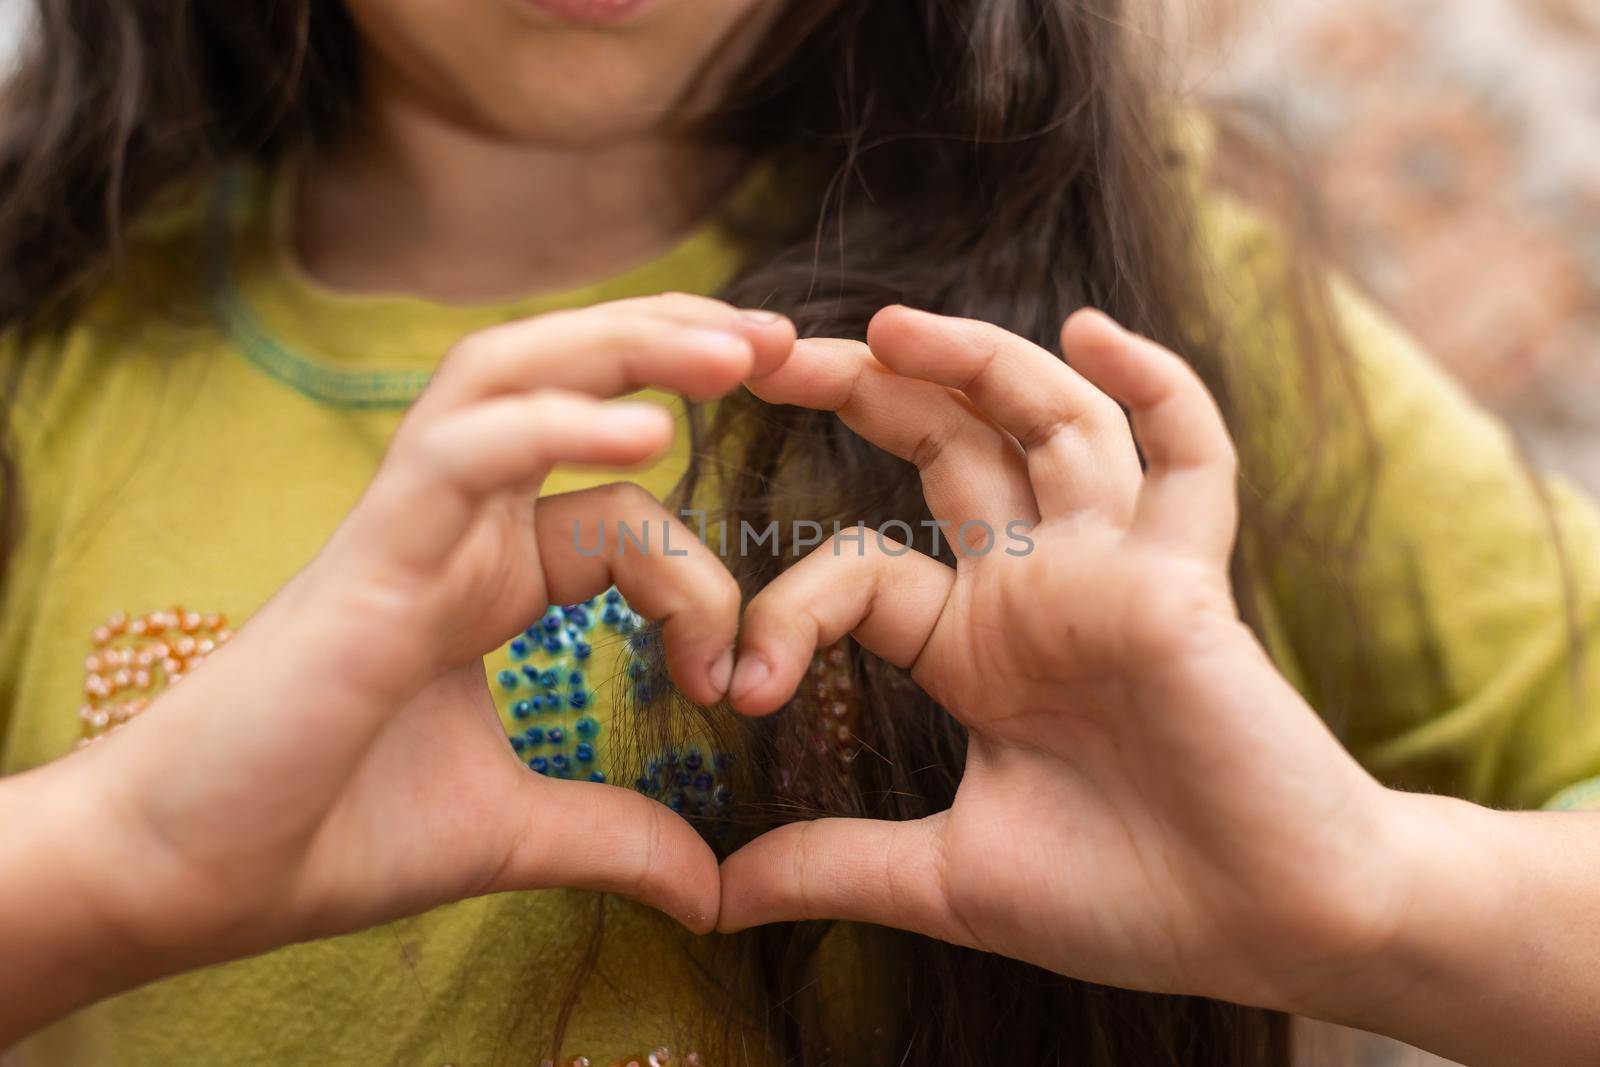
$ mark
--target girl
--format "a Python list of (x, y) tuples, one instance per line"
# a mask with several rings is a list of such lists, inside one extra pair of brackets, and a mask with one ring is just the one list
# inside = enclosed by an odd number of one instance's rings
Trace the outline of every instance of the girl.
[[(1153, 89), (1115, 0), (783, 4), (758, 0), (522, 0), (124, 5), (45, 0), (8, 93), (0, 161), (11, 433), (4, 657), (4, 829), (0, 1038), (37, 1063), (520, 1063), (694, 1058), (704, 1063), (1285, 1063), (1287, 1010), (1384, 1029), (1463, 1057), (1576, 1058), (1586, 1046), (1580, 966), (1529, 965), (1583, 914), (1580, 821), (1512, 816), (1388, 788), (1446, 790), (1484, 803), (1535, 806), (1600, 770), (1594, 721), (1576, 715), (1575, 648), (1597, 614), (1593, 568), (1594, 512), (1563, 489), (1530, 484), (1501, 433), (1354, 296), (1319, 285), (1288, 244), (1218, 191), (1207, 136)], [(1181, 354), (1224, 404), (1239, 449), (1245, 534), (1236, 553), (1229, 439), (1196, 377), (1166, 350), (1082, 308), (1088, 304)], [(1554, 918), (1507, 915), (1523, 868)], [(1385, 785), (1355, 765), (1277, 671), (1287, 674)], [(677, 510), (715, 513), (700, 542)], [(1032, 550), (981, 536), (1018, 525)]]

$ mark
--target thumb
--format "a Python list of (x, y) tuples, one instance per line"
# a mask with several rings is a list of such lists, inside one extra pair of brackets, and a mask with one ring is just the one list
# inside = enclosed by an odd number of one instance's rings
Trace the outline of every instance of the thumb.
[(720, 932), (733, 932), (764, 923), (810, 919), (835, 919), (870, 923), (911, 931), (959, 944), (976, 945), (970, 931), (949, 907), (942, 864), (942, 834), (947, 815), (942, 813), (925, 819), (903, 822), (831, 818), (788, 824), (764, 834), (729, 856), (722, 865)]
[(593, 782), (560, 780), (527, 773), (524, 787), (534, 794), (517, 803), (530, 813), (527, 827), (513, 845), (489, 892), (547, 888), (578, 888), (620, 895), (660, 910), (697, 934), (715, 929), (719, 900), (719, 872), (713, 851), (687, 822), (663, 805), (633, 790)]

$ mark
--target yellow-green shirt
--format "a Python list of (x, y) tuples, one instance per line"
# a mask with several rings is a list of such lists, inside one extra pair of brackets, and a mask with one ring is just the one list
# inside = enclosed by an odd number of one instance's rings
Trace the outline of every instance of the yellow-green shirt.
[[(134, 620), (154, 611), (197, 644), (242, 621), (316, 551), (367, 483), (406, 403), (453, 340), (479, 327), (552, 309), (668, 289), (713, 292), (735, 269), (734, 245), (712, 225), (650, 263), (590, 287), (503, 306), (459, 309), (403, 296), (338, 296), (303, 275), (285, 252), (281, 210), (245, 209), (225, 253), (182, 232), (152, 241), (150, 298), (137, 277), (100, 297), (66, 333), (21, 352), (12, 442), (22, 470), (26, 525), (0, 621), (0, 770), (9, 774), (57, 757), (110, 723), (79, 715), (96, 629), (120, 613)], [(1314, 549), (1284, 549), (1257, 606), (1279, 664), (1313, 696), (1326, 689), (1311, 651), (1348, 648), (1364, 674), (1356, 699), (1333, 715), (1357, 755), (1387, 780), (1503, 804), (1540, 805), (1562, 788), (1600, 774), (1600, 723), (1575, 709), (1569, 622), (1591, 634), (1600, 615), (1600, 521), (1588, 503), (1559, 482), (1548, 483), (1548, 511), (1500, 427), (1470, 403), (1413, 345), (1349, 291), (1338, 297), (1383, 459), (1375, 481), (1354, 463), (1312, 496), (1300, 519), (1309, 530), (1343, 530), (1362, 498), (1368, 525), (1361, 557), (1338, 581)], [(551, 891), (472, 900), (379, 928), (169, 979), (82, 1010), (22, 1044), (22, 1063), (156, 1067), (306, 1063), (460, 1065), (539, 1063), (601, 905), (607, 932), (570, 1020), (564, 1051), (603, 1063), (665, 1045), (731, 1063), (739, 1032), (757, 1032), (698, 971), (725, 978), (716, 938), (695, 942), (649, 910), (583, 893)], [(559, 650), (548, 652), (539, 626), (486, 663), (510, 734), (559, 724), (563, 744), (527, 748), (528, 759), (566, 754), (569, 773), (603, 772), (630, 785), (637, 769), (608, 766), (602, 741), (619, 678), (615, 663), (578, 664), (568, 616), (556, 618)], [(1239, 357), (1260, 394), (1240, 397), (1251, 437), (1241, 442), (1247, 485), (1268, 500), (1302, 463), (1306, 430), (1281, 392), (1301, 377), (1268, 309), (1240, 307), (1263, 323)], [(1222, 199), (1207, 206), (1207, 225), (1221, 272), (1243, 274), (1274, 249), (1267, 230)], [(165, 272), (203, 278), (204, 313), (184, 317), (161, 305)], [(600, 660), (621, 643), (602, 599), (580, 626)], [(685, 465), (682, 434), (674, 453), (636, 480), (665, 495)], [(686, 786), (691, 802), (715, 802), (715, 753), (705, 753)], [(607, 480), (605, 474), (565, 472), (554, 475), (547, 491), (563, 492)], [(1553, 515), (1569, 545), (1570, 580), (1564, 584), (1550, 535)], [(577, 759), (578, 722), (594, 720), (594, 759)], [(556, 693), (561, 707), (518, 714), (517, 702)], [(1337, 442), (1351, 440), (1349, 412), (1335, 411)], [(105, 646), (135, 646), (125, 621)], [(582, 672), (580, 685), (544, 674)]]

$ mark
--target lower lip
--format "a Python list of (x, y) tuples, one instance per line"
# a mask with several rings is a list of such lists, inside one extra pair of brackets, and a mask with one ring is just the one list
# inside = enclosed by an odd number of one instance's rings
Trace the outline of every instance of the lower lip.
[(575, 23), (594, 24), (620, 23), (636, 15), (651, 4), (654, 0), (527, 0), (531, 5), (558, 19)]

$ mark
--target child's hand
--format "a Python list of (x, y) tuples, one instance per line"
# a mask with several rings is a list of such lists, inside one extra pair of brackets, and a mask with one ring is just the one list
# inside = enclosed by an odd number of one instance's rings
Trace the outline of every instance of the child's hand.
[[(1283, 1006), (1304, 990), (1285, 989), (1287, 981), (1319, 982), (1383, 936), (1394, 893), (1383, 881), (1383, 789), (1358, 767), (1282, 678), (1237, 615), (1226, 572), (1236, 528), (1235, 457), (1219, 413), (1197, 378), (1177, 357), (1093, 312), (1075, 315), (1062, 334), (1074, 371), (1042, 349), (990, 325), (892, 308), (873, 321), (868, 346), (840, 341), (802, 341), (788, 363), (750, 386), (766, 400), (834, 410), (861, 435), (919, 466), (927, 499), (960, 558), (954, 569), (875, 536), (823, 546), (761, 593), (748, 608), (730, 698), (745, 713), (772, 713), (792, 695), (815, 648), (851, 633), (868, 649), (903, 667), (971, 732), (966, 772), (951, 811), (909, 824), (830, 819), (781, 827), (724, 863), (721, 929), (804, 917), (856, 919), (911, 929), (1099, 982)], [(1032, 552), (1006, 533), (1014, 519), (1031, 523)], [(1130, 410), (1149, 469), (1143, 470), (1119, 401)]]
[(718, 886), (714, 856), (691, 828), (663, 806), (625, 788), (547, 778), (529, 771), (513, 753), (488, 691), (482, 658), (554, 603), (580, 602), (615, 584), (641, 613), (664, 622), (669, 669), (678, 686), (698, 701), (715, 702), (726, 689), (740, 604), (736, 582), (686, 528), (677, 531), (687, 557), (628, 553), (595, 559), (581, 554), (572, 528), (676, 521), (644, 491), (622, 484), (534, 500), (554, 464), (636, 465), (661, 452), (673, 437), (671, 416), (652, 405), (601, 402), (651, 384), (705, 400), (786, 359), (795, 336), (788, 321), (694, 297), (670, 295), (560, 313), (485, 331), (460, 343), (402, 425), (366, 494), (321, 553), (225, 646), (131, 726), (67, 763), (93, 785), (109, 826), (86, 868), (113, 936), (163, 952), (190, 952), (189, 964), (352, 929), (470, 895), (550, 885), (601, 889), (636, 897), (701, 930), (714, 923)]

